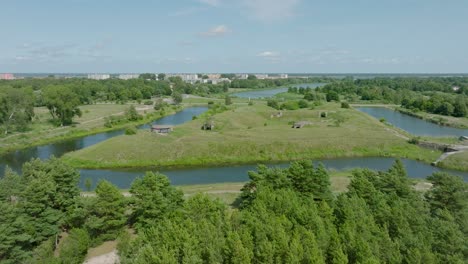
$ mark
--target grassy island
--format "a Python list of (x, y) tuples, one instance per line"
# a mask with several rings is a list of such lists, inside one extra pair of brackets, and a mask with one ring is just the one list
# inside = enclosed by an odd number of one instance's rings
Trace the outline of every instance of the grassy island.
[[(279, 111), (257, 102), (252, 106), (238, 106), (210, 117), (204, 116), (175, 128), (173, 132), (164, 136), (146, 131), (140, 131), (135, 135), (126, 135), (113, 138), (90, 147), (65, 155), (64, 159), (75, 167), (88, 168), (117, 168), (155, 166), (177, 167), (192, 166), (219, 166), (229, 164), (284, 161), (325, 158), (374, 156), (401, 157), (431, 162), (439, 156), (440, 152), (423, 149), (411, 144), (380, 122), (358, 111), (351, 109), (343, 109), (336, 103), (327, 103), (312, 109), (304, 109), (282, 112), (282, 117), (271, 117)], [(208, 117), (215, 123), (215, 129), (211, 131), (201, 130), (201, 126)], [(308, 124), (299, 129), (292, 129), (292, 123), (304, 120)], [(326, 117), (321, 117), (321, 113), (326, 113)]]

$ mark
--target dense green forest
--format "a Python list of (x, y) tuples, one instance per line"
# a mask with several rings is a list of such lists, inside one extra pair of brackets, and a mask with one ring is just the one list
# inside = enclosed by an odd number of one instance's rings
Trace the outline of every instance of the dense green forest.
[[(468, 257), (468, 193), (467, 185), (461, 178), (439, 173), (434, 174), (428, 178), (433, 187), (427, 192), (415, 191), (400, 161), (387, 171), (355, 170), (347, 192), (338, 194), (331, 192), (328, 172), (321, 166), (313, 166), (309, 161), (295, 162), (283, 169), (259, 166), (256, 172), (249, 172), (250, 182), (245, 185), (233, 209), (202, 194), (186, 199), (181, 191), (173, 187), (164, 175), (149, 172), (143, 177), (134, 181), (130, 189), (131, 197), (124, 197), (118, 189), (107, 181), (102, 181), (97, 185), (95, 197), (81, 197), (77, 187), (79, 174), (55, 158), (45, 162), (34, 160), (25, 164), (21, 177), (10, 171), (0, 181), (0, 263), (82, 263), (88, 247), (106, 240), (118, 239), (121, 263), (464, 263)], [(63, 231), (69, 235), (59, 242), (59, 252), (54, 253), (56, 240)], [(132, 238), (124, 229), (131, 228), (137, 233)]]
[(317, 90), (325, 93), (332, 98), (336, 94), (351, 102), (366, 101), (385, 103), (401, 104), (405, 108), (412, 110), (421, 111), (449, 116), (462, 117), (468, 116), (468, 78), (464, 77), (450, 77), (445, 78), (439, 77), (435, 78), (388, 78), (360, 79), (356, 80), (348, 79), (331, 83)]

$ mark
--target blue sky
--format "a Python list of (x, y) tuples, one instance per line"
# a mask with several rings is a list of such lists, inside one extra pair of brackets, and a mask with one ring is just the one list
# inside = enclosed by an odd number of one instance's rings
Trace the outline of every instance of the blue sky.
[(177, 0), (169, 1), (147, 0), (0, 0), (0, 72), (277, 72), (338, 73), (468, 73), (468, 1), (464, 0), (322, 0)]

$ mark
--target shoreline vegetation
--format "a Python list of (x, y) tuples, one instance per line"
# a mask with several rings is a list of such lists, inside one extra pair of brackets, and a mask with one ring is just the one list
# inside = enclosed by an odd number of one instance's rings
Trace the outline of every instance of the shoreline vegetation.
[[(356, 110), (339, 108), (338, 104), (328, 103), (312, 109), (304, 109), (284, 112), (284, 116), (280, 118), (269, 117), (275, 110), (259, 102), (252, 106), (240, 106), (211, 117), (217, 128), (213, 131), (202, 131), (200, 127), (203, 121), (201, 118), (176, 127), (174, 132), (164, 137), (140, 130), (137, 135), (116, 137), (88, 148), (66, 154), (63, 158), (69, 164), (77, 168), (101, 169), (147, 167), (170, 168), (232, 165), (260, 163), (269, 163), (308, 159), (344, 158), (349, 157), (389, 157), (414, 159), (429, 164), (439, 157), (442, 152), (420, 148), (397, 135), (384, 124)], [(311, 125), (298, 129), (291, 129), (291, 123), (301, 120), (310, 121)], [(328, 118), (320, 118), (320, 112), (330, 113)], [(342, 124), (337, 124), (336, 119), (343, 120)]]
[(409, 109), (404, 108), (399, 105), (393, 104), (387, 104), (381, 103), (383, 104), (368, 102), (369, 103), (359, 102), (351, 102), (350, 105), (354, 107), (381, 107), (391, 109), (406, 115), (420, 119), (429, 122), (442, 126), (457, 128), (464, 129), (468, 129), (468, 118), (460, 118), (440, 115), (427, 113), (422, 111), (415, 112)]
[(424, 120), (425, 121), (433, 123), (442, 126), (457, 128), (464, 129), (468, 129), (468, 118), (459, 118), (439, 115), (427, 113), (421, 111), (417, 112), (415, 112), (411, 110), (400, 107), (395, 107), (394, 110), (407, 115)]

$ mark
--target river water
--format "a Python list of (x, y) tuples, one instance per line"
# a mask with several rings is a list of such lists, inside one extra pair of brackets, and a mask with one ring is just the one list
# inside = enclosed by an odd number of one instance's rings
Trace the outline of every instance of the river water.
[[(52, 156), (60, 157), (68, 152), (78, 150), (98, 143), (113, 137), (124, 134), (123, 130), (116, 130), (118, 131), (107, 132), (76, 139), (16, 151), (0, 156), (0, 174), (3, 174), (6, 165), (19, 172), (23, 163), (28, 161), (32, 158), (48, 159)], [(244, 182), (248, 180), (247, 172), (256, 168), (256, 165), (243, 165), (241, 166), (232, 166), (167, 170), (168, 169), (160, 170), (160, 172), (168, 176), (171, 182), (176, 185), (205, 184), (211, 183), (234, 182)], [(81, 178), (80, 185), (83, 189), (84, 182), (87, 178), (91, 179), (94, 186), (100, 179), (106, 179), (121, 188), (128, 188), (135, 178), (143, 175), (146, 171), (155, 170), (155, 169), (144, 168), (136, 170), (123, 169), (115, 170), (80, 170)], [(329, 169), (338, 170), (343, 170), (355, 168), (368, 168), (376, 170), (387, 170), (395, 160), (392, 158), (340, 158), (320, 161)], [(189, 107), (173, 115), (165, 117), (148, 124), (140, 126), (139, 129), (148, 129), (152, 124), (167, 125), (179, 125), (192, 120), (192, 117), (207, 111), (207, 107)], [(408, 175), (413, 178), (424, 178), (433, 173), (439, 171), (443, 171), (462, 176), (466, 182), (468, 179), (468, 172), (453, 171), (436, 168), (418, 161), (402, 159), (408, 171)], [(270, 164), (269, 166), (287, 167), (289, 163), (282, 163), (280, 164)], [(390, 122), (393, 121), (389, 118), (385, 118)], [(311, 85), (303, 85), (307, 87)], [(279, 89), (275, 89), (277, 93)]]
[(383, 107), (357, 107), (356, 109), (360, 111), (370, 115), (378, 119), (383, 118), (389, 123), (410, 133), (417, 136), (430, 136), (437, 137), (450, 136), (454, 136), (458, 137), (464, 135), (468, 135), (468, 129), (462, 129), (444, 126), (442, 126), (414, 117)]
[[(253, 99), (266, 98), (271, 97), (279, 93), (287, 92), (288, 91), (288, 87), (282, 87), (278, 88), (265, 90), (240, 92), (231, 94), (234, 96), (242, 98), (249, 98)], [(304, 88), (312, 88), (312, 89), (325, 85), (325, 83), (305, 83), (307, 84), (303, 84), (291, 85), (291, 87)]]

